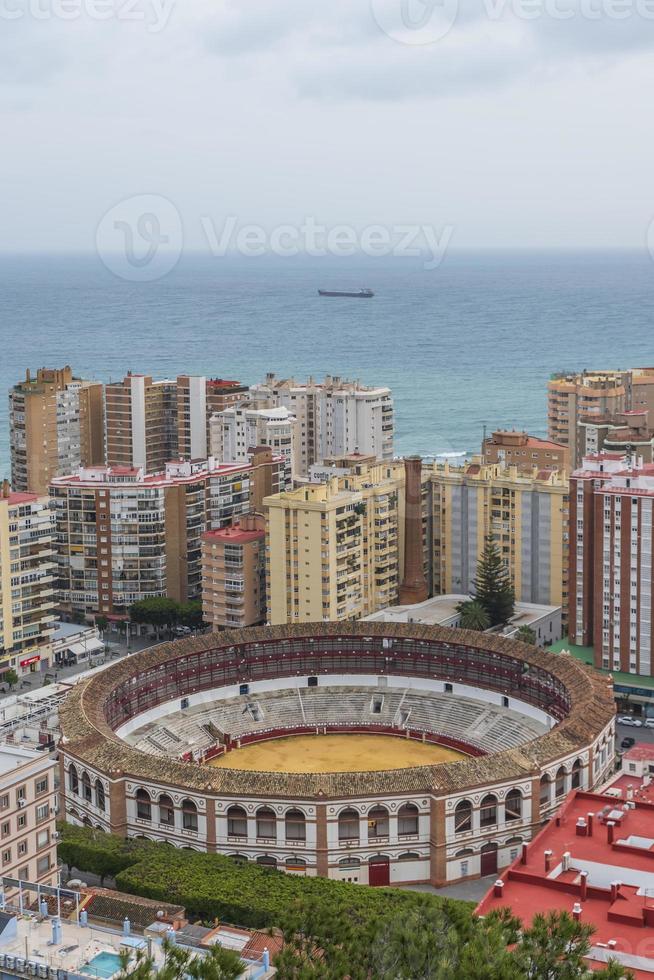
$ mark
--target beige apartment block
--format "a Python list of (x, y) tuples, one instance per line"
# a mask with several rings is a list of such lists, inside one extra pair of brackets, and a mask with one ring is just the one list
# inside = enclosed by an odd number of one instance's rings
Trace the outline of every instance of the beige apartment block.
[(226, 528), (206, 532), (202, 539), (202, 595), (204, 619), (214, 629), (255, 626), (266, 622), (266, 604), (265, 519), (260, 515), (248, 513)]
[(54, 631), (55, 588), (54, 518), (49, 506), (49, 498), (26, 493), (12, 493), (6, 480), (0, 494), (0, 674), (12, 667), (20, 675), (47, 669), (51, 658), (51, 642)]
[(4, 743), (0, 748), (0, 867), (2, 876), (45, 885), (57, 885), (55, 787), (55, 771), (57, 764), (48, 754)]
[(104, 461), (104, 416), (102, 383), (75, 378), (70, 366), (59, 369), (39, 368), (34, 379), (28, 369), (25, 380), (13, 386), (9, 393), (9, 412), (12, 486), (15, 491), (45, 494), (52, 478), (73, 472), (81, 465), (92, 465)]
[(628, 372), (595, 371), (577, 374), (557, 375), (550, 379), (547, 386), (548, 410), (548, 434), (550, 439), (569, 447), (572, 467), (579, 465), (581, 448), (578, 444), (577, 433), (578, 422), (583, 417), (612, 415), (628, 407), (627, 400)]
[(263, 501), (267, 511), (267, 571), (268, 617), (271, 624), (337, 620), (362, 617), (397, 602), (402, 566), (401, 560), (404, 470), (402, 463), (379, 463), (372, 466), (361, 464), (356, 473), (333, 477), (325, 483), (305, 485), (296, 490), (275, 495)]
[(381, 460), (393, 460), (394, 421), (392, 392), (388, 387), (372, 387), (334, 376), (328, 376), (320, 383), (311, 378), (305, 383), (299, 383), (293, 379), (279, 379), (271, 372), (262, 383), (251, 387), (248, 404), (256, 408), (285, 407), (298, 419), (299, 439), (296, 463), (296, 476), (307, 477), (311, 466), (331, 456), (341, 456), (355, 452), (373, 456)]
[(510, 574), (518, 601), (567, 608), (568, 526), (569, 487), (567, 475), (547, 469), (525, 474), (513, 465), (473, 463), (456, 468), (447, 463), (433, 465), (430, 473), (433, 540), (433, 590), (435, 594), (454, 593), (468, 594), (472, 591), (477, 564), (489, 535), (494, 540)]
[(503, 463), (515, 465), (522, 472), (532, 473), (533, 469), (555, 469), (565, 472), (570, 471), (570, 455), (568, 446), (533, 436), (523, 431), (496, 430), (482, 442), (482, 463)]
[(224, 527), (253, 508), (267, 490), (278, 491), (283, 461), (266, 450), (253, 454), (251, 462), (220, 466), (214, 459), (198, 462), (183, 461), (167, 464), (164, 472), (148, 475), (141, 469), (125, 467), (100, 467), (83, 469), (75, 476), (60, 478), (52, 482), (51, 494), (56, 516), (59, 602), (65, 611), (91, 617), (99, 613), (111, 617), (125, 617), (132, 603), (161, 595), (183, 602), (201, 597), (201, 539), (205, 531)]

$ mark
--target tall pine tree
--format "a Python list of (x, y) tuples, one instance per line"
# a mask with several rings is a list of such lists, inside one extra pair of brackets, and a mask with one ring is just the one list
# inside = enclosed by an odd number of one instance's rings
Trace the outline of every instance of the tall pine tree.
[(490, 536), (486, 540), (484, 550), (478, 562), (476, 575), (473, 581), (473, 598), (484, 607), (488, 615), (491, 626), (506, 624), (514, 614), (515, 602), (515, 596), (508, 570), (503, 562), (498, 548)]

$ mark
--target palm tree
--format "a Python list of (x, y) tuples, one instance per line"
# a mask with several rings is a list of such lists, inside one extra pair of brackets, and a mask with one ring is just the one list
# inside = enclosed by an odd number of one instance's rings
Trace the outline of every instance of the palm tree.
[(535, 632), (526, 624), (519, 627), (516, 633), (515, 638), (526, 644), (537, 645), (537, 638)]
[(458, 604), (457, 611), (461, 614), (460, 627), (465, 629), (482, 632), (490, 628), (491, 624), (489, 615), (483, 605), (475, 599)]

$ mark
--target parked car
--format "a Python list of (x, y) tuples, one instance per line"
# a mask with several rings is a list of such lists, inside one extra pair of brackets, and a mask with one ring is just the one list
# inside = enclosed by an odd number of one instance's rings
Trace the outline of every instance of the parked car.
[(635, 738), (631, 737), (626, 737), (621, 740), (620, 747), (623, 750), (627, 750), (635, 745)]
[(654, 717), (649, 717), (644, 720), (644, 727), (649, 728), (654, 728)]
[(636, 727), (642, 727), (642, 720), (629, 715), (622, 715), (617, 717), (617, 723), (625, 726)]

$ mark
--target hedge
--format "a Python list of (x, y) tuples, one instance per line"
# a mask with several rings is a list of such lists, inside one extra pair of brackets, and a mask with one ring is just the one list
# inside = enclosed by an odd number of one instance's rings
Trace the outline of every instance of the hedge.
[(364, 927), (382, 916), (398, 911), (427, 906), (446, 908), (454, 923), (465, 929), (470, 917), (470, 907), (467, 903), (449, 902), (433, 895), (390, 888), (372, 888), (318, 877), (301, 877), (251, 864), (242, 864), (222, 855), (175, 849), (171, 845), (140, 841), (130, 841), (94, 830), (63, 825), (60, 831), (59, 858), (79, 870), (114, 877), (119, 890), (139, 896), (184, 906), (191, 918), (216, 919), (254, 928), (264, 928), (281, 925), (294, 913), (307, 907), (324, 908), (335, 919), (342, 918)]

